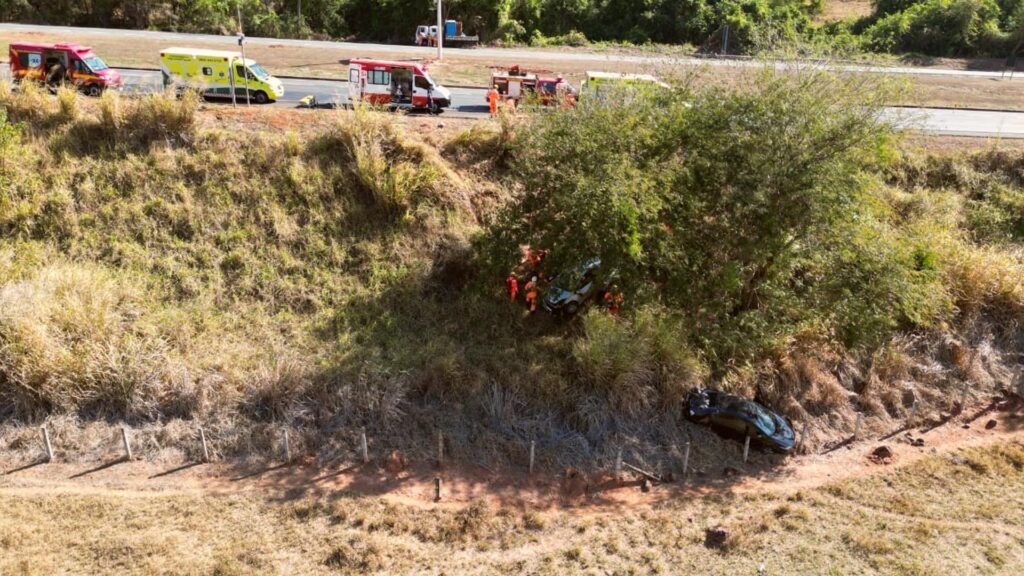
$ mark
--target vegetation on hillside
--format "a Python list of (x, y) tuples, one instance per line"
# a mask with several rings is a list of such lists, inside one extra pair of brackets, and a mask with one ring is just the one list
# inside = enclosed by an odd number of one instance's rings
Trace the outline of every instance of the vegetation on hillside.
[[(983, 56), (1004, 57), (1020, 51), (1024, 6), (1019, 0), (877, 0), (871, 15), (847, 21), (816, 24), (811, 19), (822, 11), (823, 0), (696, 0), (681, 3), (673, 0), (452, 0), (446, 3), (446, 16), (463, 21), (468, 32), (480, 35), (485, 42), (575, 45), (597, 42), (684, 44), (715, 52), (725, 49), (727, 27), (730, 53), (755, 53), (799, 45), (803, 51), (843, 53), (860, 52), (916, 53), (933, 56)], [(410, 42), (416, 25), (434, 21), (433, 0), (304, 0), (300, 20), (298, 0), (215, 0), (201, 1), (165, 0), (143, 3), (120, 0), (86, 3), (69, 0), (0, 0), (0, 20), (95, 27), (115, 27), (211, 33), (233, 33), (238, 30), (237, 15), (240, 11), (246, 32), (254, 36), (352, 38), (365, 41)]]
[[(964, 158), (938, 159), (906, 155), (878, 114), (886, 89), (855, 79), (810, 71), (733, 87), (637, 96), (629, 108), (583, 102), (578, 108), (475, 126), (447, 142), (431, 142), (382, 113), (366, 110), (303, 118), (307, 128), (284, 132), (250, 124), (226, 130), (198, 112), (193, 97), (122, 99), (110, 93), (94, 105), (65, 89), (54, 100), (32, 87), (0, 94), (0, 364), (0, 420), (29, 423), (55, 414), (142, 424), (178, 419), (203, 421), (225, 453), (259, 447), (281, 426), (291, 426), (303, 448), (322, 455), (338, 449), (338, 436), (363, 427), (391, 445), (415, 446), (432, 426), (444, 428), (453, 442), (495, 455), (513, 454), (530, 438), (564, 461), (586, 460), (628, 440), (640, 454), (661, 450), (694, 431), (680, 423), (679, 401), (693, 386), (714, 385), (755, 397), (795, 419), (821, 421), (837, 431), (852, 425), (855, 407), (883, 426), (917, 403), (922, 414), (950, 409), (963, 382), (983, 391), (1011, 384), (1024, 344), (1013, 327), (1024, 318), (1024, 264), (1021, 251), (1021, 156), (995, 152)], [(598, 307), (569, 322), (526, 313), (502, 295), (502, 280), (522, 243), (548, 248), (553, 271), (598, 254), (619, 273), (629, 299), (618, 319)], [(296, 112), (258, 111), (261, 122)]]

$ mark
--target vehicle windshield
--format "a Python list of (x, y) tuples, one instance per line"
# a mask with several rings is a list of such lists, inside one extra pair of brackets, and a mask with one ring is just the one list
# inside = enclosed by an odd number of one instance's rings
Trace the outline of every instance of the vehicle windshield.
[(92, 56), (87, 57), (82, 60), (84, 63), (91, 71), (96, 72), (108, 69), (109, 67), (103, 60), (93, 54)]
[(775, 420), (769, 412), (757, 404), (741, 399), (726, 399), (723, 407), (727, 410), (745, 415), (753, 420), (766, 435), (773, 435), (776, 431), (776, 425)]
[(269, 78), (269, 75), (265, 69), (260, 65), (256, 63), (253, 63), (248, 66), (249, 71), (256, 77), (260, 79), (265, 79)]

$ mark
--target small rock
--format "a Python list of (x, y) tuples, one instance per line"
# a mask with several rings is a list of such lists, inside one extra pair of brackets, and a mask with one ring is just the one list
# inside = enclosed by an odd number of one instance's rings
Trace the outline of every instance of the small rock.
[(961, 428), (964, 429), (970, 429), (970, 424), (966, 423), (964, 424), (962, 424)]
[(915, 447), (922, 447), (926, 444), (923, 438), (915, 438), (911, 440), (911, 445)]
[(647, 478), (643, 478), (641, 481), (640, 488), (642, 492), (646, 493), (650, 491), (651, 487), (649, 480)]
[(724, 546), (729, 536), (729, 533), (727, 529), (719, 525), (713, 528), (707, 529), (705, 532), (705, 539), (704, 543), (705, 547), (712, 549), (720, 549)]
[(875, 463), (883, 464), (887, 463), (892, 459), (893, 455), (892, 449), (885, 445), (877, 446), (869, 455), (868, 458)]
[(967, 463), (966, 459), (961, 456), (957, 455), (953, 455), (951, 458), (951, 462), (955, 465), (961, 466), (966, 464)]
[(991, 419), (986, 422), (985, 427), (986, 430), (990, 430), (996, 428), (997, 424), (997, 420)]

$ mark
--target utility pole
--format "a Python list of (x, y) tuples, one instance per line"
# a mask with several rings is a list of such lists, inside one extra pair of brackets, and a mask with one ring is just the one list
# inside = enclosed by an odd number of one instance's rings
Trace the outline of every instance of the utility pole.
[[(240, 9), (240, 2), (236, 2), (236, 10), (238, 29), (238, 43), (241, 50), (243, 77), (244, 84), (246, 92), (246, 103), (248, 107), (250, 104), (250, 99), (248, 83), (248, 77), (247, 66), (245, 61), (244, 42), (245, 37), (243, 31), (242, 19)], [(235, 100), (233, 88), (233, 103)]]
[(439, 62), (443, 59), (443, 39), (445, 35), (442, 6), (442, 0), (436, 0), (437, 4), (437, 36), (436, 40), (437, 52), (437, 58)]

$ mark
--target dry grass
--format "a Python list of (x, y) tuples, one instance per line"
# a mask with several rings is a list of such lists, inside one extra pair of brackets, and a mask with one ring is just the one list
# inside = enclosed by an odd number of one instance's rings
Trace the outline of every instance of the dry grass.
[[(0, 574), (88, 573), (93, 574), (241, 574), (264, 573), (343, 574), (497, 574), (674, 573), (755, 574), (762, 563), (767, 574), (1016, 574), (1024, 570), (1024, 529), (1019, 512), (1024, 491), (1024, 445), (1012, 444), (928, 458), (907, 468), (817, 489), (787, 494), (718, 495), (676, 501), (656, 508), (624, 509), (612, 513), (569, 510), (523, 511), (482, 505), (415, 507), (342, 494), (282, 501), (264, 499), (258, 495), (214, 496), (149, 493), (30, 493), (6, 490), (0, 503)], [(704, 548), (704, 530), (718, 525), (730, 532), (722, 550)]]

